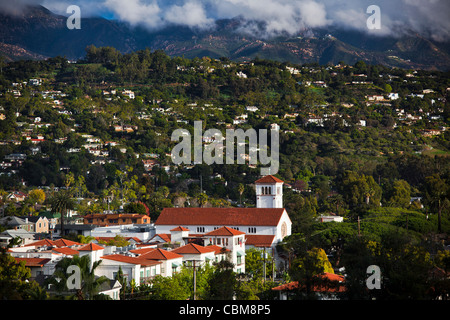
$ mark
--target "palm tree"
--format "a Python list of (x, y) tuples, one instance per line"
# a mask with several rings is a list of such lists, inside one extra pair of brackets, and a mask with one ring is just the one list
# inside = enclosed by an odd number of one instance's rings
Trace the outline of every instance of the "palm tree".
[(370, 200), (370, 196), (371, 197), (375, 195), (375, 193), (374, 189), (369, 187), (370, 188), (366, 189), (365, 194), (364, 192), (366, 205), (369, 205)]
[(72, 193), (70, 189), (65, 189), (67, 190), (61, 190), (54, 194), (51, 200), (50, 201), (52, 209), (52, 213), (53, 211), (55, 213), (60, 212), (61, 216), (61, 236), (65, 235), (64, 234), (64, 223), (65, 215), (67, 215), (67, 211), (74, 208), (74, 202), (72, 198)]
[(201, 193), (197, 196), (197, 200), (201, 208), (202, 206), (203, 208), (203, 204), (204, 206), (208, 201), (208, 197), (205, 193)]
[(240, 182), (237, 189), (240, 195), (240, 204), (242, 204), (241, 198), (245, 188), (244, 189), (244, 185), (241, 183)]
[(55, 285), (55, 290), (59, 292), (63, 292), (67, 291), (67, 281), (70, 275), (67, 272), (68, 267), (74, 265), (78, 266), (80, 270), (81, 282), (80, 288), (77, 288), (75, 295), (79, 300), (89, 299), (93, 299), (96, 294), (97, 294), (102, 283), (108, 281), (108, 278), (104, 276), (100, 277), (95, 277), (95, 269), (101, 264), (101, 260), (94, 262), (91, 268), (91, 261), (89, 256), (87, 255), (80, 257), (76, 255), (71, 258), (65, 258), (58, 262), (55, 272), (48, 282), (51, 284)]

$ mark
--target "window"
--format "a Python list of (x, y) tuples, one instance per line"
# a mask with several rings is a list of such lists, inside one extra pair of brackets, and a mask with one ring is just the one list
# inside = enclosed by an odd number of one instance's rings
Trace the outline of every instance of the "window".
[(201, 232), (201, 233), (205, 232), (205, 227), (197, 227), (197, 232)]
[(248, 233), (256, 233), (256, 227), (249, 227), (248, 229)]

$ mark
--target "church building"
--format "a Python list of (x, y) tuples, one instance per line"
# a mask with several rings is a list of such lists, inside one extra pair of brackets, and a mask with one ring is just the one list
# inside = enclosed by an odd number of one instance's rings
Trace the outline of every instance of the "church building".
[(245, 248), (248, 249), (252, 247), (264, 248), (276, 258), (276, 245), (283, 240), (283, 238), (291, 234), (291, 227), (292, 223), (287, 212), (283, 207), (283, 181), (271, 175), (262, 178), (256, 181), (256, 208), (200, 208), (196, 207), (176, 208), (164, 208), (160, 215), (155, 223), (156, 235), (170, 235), (174, 229), (177, 230), (180, 226), (185, 232), (185, 238), (197, 239), (201, 239), (212, 232), (223, 227), (231, 228), (244, 234)]

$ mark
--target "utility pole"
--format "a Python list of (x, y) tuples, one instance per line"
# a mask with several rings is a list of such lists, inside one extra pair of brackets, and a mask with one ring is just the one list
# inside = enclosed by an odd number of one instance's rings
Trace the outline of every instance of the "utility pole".
[(196, 262), (194, 259), (193, 264), (193, 288), (194, 294), (193, 299), (196, 300)]
[[(197, 300), (197, 296), (196, 298), (197, 293), (196, 286), (197, 282), (196, 275), (197, 269), (200, 265), (197, 266), (196, 263), (197, 260), (189, 260), (187, 261), (192, 262), (192, 266), (189, 265), (186, 265), (190, 268), (192, 267), (193, 269), (193, 299), (196, 300)], [(199, 262), (201, 261), (199, 260), (198, 260)]]

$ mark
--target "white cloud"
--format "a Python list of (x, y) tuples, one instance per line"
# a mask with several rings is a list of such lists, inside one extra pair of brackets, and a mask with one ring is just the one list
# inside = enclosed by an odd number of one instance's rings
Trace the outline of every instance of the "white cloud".
[(164, 20), (170, 23), (176, 24), (180, 24), (192, 27), (204, 28), (211, 27), (214, 23), (214, 19), (207, 17), (207, 14), (202, 6), (199, 2), (189, 1), (181, 5), (173, 5), (167, 8), (164, 13)]
[(169, 24), (178, 24), (194, 27), (206, 28), (214, 25), (213, 21), (217, 19), (241, 17), (245, 22), (241, 27), (249, 32), (256, 32), (260, 34), (278, 34), (283, 32), (294, 34), (306, 28), (324, 27), (330, 25), (368, 31), (366, 21), (370, 15), (366, 13), (367, 7), (372, 4), (378, 5), (381, 9), (381, 30), (376, 31), (380, 34), (400, 34), (406, 32), (418, 32), (439, 39), (450, 39), (450, 20), (448, 16), (450, 12), (450, 0), (379, 0), (375, 1), (361, 0), (211, 0), (56, 0), (0, 0), (0, 10), (7, 11), (20, 11), (24, 4), (34, 3), (41, 4), (64, 15), (68, 5), (74, 4), (80, 6), (82, 16), (91, 15), (97, 12), (111, 11), (117, 18), (132, 24), (141, 24), (153, 29), (163, 27)]
[(121, 0), (105, 0), (103, 4), (106, 8), (110, 10), (121, 20), (123, 20), (133, 25), (137, 25), (140, 24), (152, 28), (156, 28), (162, 25), (161, 15), (161, 9), (158, 4), (156, 0), (154, 1), (129, 0), (125, 1)]

